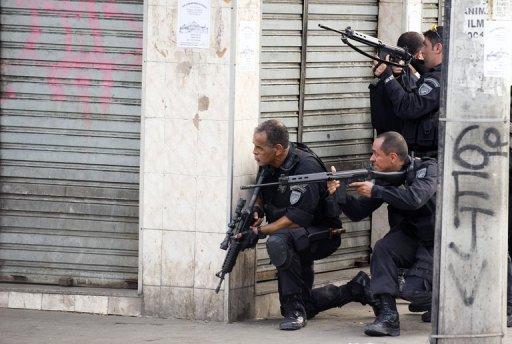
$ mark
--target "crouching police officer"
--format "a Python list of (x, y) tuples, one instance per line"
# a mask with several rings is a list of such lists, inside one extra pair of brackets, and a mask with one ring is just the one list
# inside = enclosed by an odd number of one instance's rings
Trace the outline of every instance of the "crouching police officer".
[[(344, 187), (339, 188), (339, 181), (328, 182), (328, 188), (333, 197), (327, 197), (329, 214), (343, 212), (353, 221), (359, 221), (367, 217), (384, 203), (388, 203), (388, 214), (390, 230), (381, 240), (377, 241), (371, 258), (370, 269), (372, 277), (370, 290), (375, 301), (373, 305), (376, 315), (375, 321), (365, 326), (364, 333), (370, 336), (381, 336), (385, 335), (396, 336), (400, 335), (399, 318), (395, 299), (398, 295), (410, 300), (415, 307), (430, 309), (430, 296), (424, 289), (425, 278), (432, 270), (425, 260), (425, 255), (431, 255), (434, 237), (435, 209), (435, 197), (437, 178), (437, 164), (435, 160), (427, 158), (421, 159), (414, 159), (409, 156), (406, 142), (402, 136), (395, 132), (387, 132), (377, 136), (373, 143), (371, 161), (376, 171), (389, 172), (406, 171), (404, 182), (400, 185), (391, 185), (378, 181), (369, 181), (350, 183), (359, 195), (357, 198), (347, 195)], [(405, 280), (405, 288), (400, 294), (398, 277), (400, 268), (410, 268)]]
[(402, 133), (409, 147), (417, 156), (437, 157), (438, 118), (440, 102), (440, 84), (443, 56), (443, 28), (436, 26), (424, 33), (424, 39), (421, 51), (426, 71), (420, 78), (412, 92), (404, 89), (394, 76), (391, 68), (384, 63), (375, 68), (374, 73), (382, 82), (388, 98), (391, 102), (395, 115), (403, 120)]
[[(325, 216), (325, 198), (327, 194), (327, 187), (325, 183), (315, 183), (302, 185), (263, 187), (258, 202), (260, 216), (265, 215), (268, 224), (262, 226), (262, 217), (254, 225), (252, 234), (269, 235), (266, 245), (271, 262), (278, 270), (278, 289), (281, 306), (281, 312), (285, 319), (279, 325), (280, 330), (296, 330), (306, 326), (306, 305), (311, 304), (311, 291), (314, 278), (313, 261), (327, 257), (340, 246), (340, 235), (333, 235), (333, 228), (341, 228), (341, 222), (338, 216)], [(259, 166), (264, 168), (265, 172), (262, 183), (276, 182), (281, 175), (292, 175), (325, 172), (325, 167), (318, 157), (303, 144), (290, 143), (287, 128), (278, 120), (269, 120), (260, 124), (255, 130), (253, 138), (254, 149), (253, 154)]]

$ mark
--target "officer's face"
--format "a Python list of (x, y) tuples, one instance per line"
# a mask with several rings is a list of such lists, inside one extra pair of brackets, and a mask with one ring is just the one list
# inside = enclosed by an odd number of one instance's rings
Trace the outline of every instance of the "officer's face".
[(401, 165), (399, 163), (397, 155), (395, 153), (391, 153), (387, 154), (381, 148), (382, 143), (384, 138), (378, 138), (374, 140), (372, 147), (372, 155), (370, 159), (373, 166), (374, 170), (381, 172), (393, 172), (401, 170)]
[(423, 46), (421, 50), (422, 55), (424, 60), (425, 66), (428, 70), (435, 67), (440, 63), (439, 58), (441, 52), (440, 48), (441, 50), (442, 45), (439, 43), (432, 45), (432, 42), (427, 38), (425, 38), (423, 42)]
[(271, 165), (275, 161), (276, 155), (276, 148), (271, 146), (267, 142), (267, 136), (265, 132), (255, 132), (253, 136), (253, 143), (254, 147), (253, 152), (254, 157), (257, 162), (259, 166), (264, 166)]

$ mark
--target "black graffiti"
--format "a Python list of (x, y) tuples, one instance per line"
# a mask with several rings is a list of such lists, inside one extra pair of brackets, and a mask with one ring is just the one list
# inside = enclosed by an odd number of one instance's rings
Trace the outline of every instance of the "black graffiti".
[[(452, 171), (455, 188), (454, 199), (454, 227), (460, 230), (461, 218), (464, 213), (469, 213), (471, 226), (469, 251), (464, 250), (455, 241), (448, 244), (449, 249), (457, 255), (462, 260), (469, 261), (473, 253), (478, 250), (477, 231), (479, 218), (483, 216), (494, 216), (496, 211), (480, 205), (470, 206), (461, 206), (461, 199), (490, 200), (493, 190), (485, 191), (482, 186), (492, 175), (482, 170), (488, 167), (491, 157), (508, 157), (508, 142), (504, 142), (498, 129), (491, 127), (484, 130), (481, 139), (481, 144), (463, 143), (464, 139), (474, 130), (480, 129), (480, 125), (470, 125), (461, 131), (454, 143), (453, 160), (457, 165), (467, 170), (464, 171)], [(452, 264), (448, 266), (465, 305), (469, 306), (473, 304), (479, 287), (479, 282), (488, 262), (484, 260), (473, 285), (464, 284), (460, 281)], [(472, 186), (469, 190), (461, 189), (461, 178), (469, 178), (472, 183), (463, 183)]]
[(471, 212), (471, 242), (470, 249), (471, 247), (471, 252), (466, 252), (462, 251), (456, 243), (452, 242), (449, 243), (449, 247), (464, 260), (469, 260), (471, 257), (471, 253), (477, 250), (477, 214), (480, 213), (490, 216), (494, 216), (494, 211), (487, 209), (478, 208), (470, 207), (463, 207), (459, 210), (462, 212)]
[[(485, 179), (489, 179), (489, 174), (485, 172), (475, 172), (457, 171), (453, 171), (452, 175), (454, 179), (455, 188), (454, 205), (454, 225), (458, 228), (460, 224), (460, 220), (459, 213), (462, 209), (459, 209), (460, 199), (465, 196), (471, 196), (487, 200), (489, 198), (489, 194), (486, 192), (475, 191), (467, 190), (461, 191), (459, 185), (460, 181), (459, 176), (468, 176), (480, 178)], [(475, 208), (475, 210), (485, 210), (480, 208)]]
[(487, 267), (487, 260), (483, 260), (480, 270), (474, 282), (471, 289), (469, 289), (467, 284), (464, 284), (460, 281), (452, 264), (449, 264), (449, 269), (450, 273), (454, 280), (457, 288), (465, 305), (470, 307), (474, 303), (475, 297), (479, 288), (480, 284), (480, 280), (482, 279), (483, 272)]
[[(464, 129), (459, 135), (455, 141), (455, 148), (453, 152), (453, 160), (459, 165), (465, 168), (473, 170), (478, 170), (482, 169), (488, 165), (490, 156), (501, 156), (505, 157), (509, 154), (507, 150), (500, 151), (500, 148), (508, 146), (508, 142), (502, 142), (500, 132), (495, 128), (488, 128), (484, 131), (483, 140), (486, 146), (492, 150), (487, 150), (476, 144), (466, 144), (461, 147), (461, 143), (467, 133), (480, 127), (479, 125), (472, 125)], [(479, 163), (472, 163), (463, 157), (463, 153), (471, 151), (475, 152), (480, 155), (482, 161)]]

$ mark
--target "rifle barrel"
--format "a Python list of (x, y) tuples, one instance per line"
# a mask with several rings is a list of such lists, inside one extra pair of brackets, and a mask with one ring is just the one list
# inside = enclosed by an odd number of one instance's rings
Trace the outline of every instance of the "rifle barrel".
[(286, 185), (304, 184), (320, 182), (324, 182), (330, 180), (352, 179), (355, 178), (381, 179), (391, 181), (398, 181), (403, 177), (405, 173), (404, 171), (394, 172), (381, 172), (365, 169), (357, 169), (353, 170), (333, 172), (324, 172), (308, 174), (285, 176), (280, 177), (280, 181), (260, 184), (254, 184), (241, 186), (241, 189), (248, 189), (260, 187), (264, 187)]

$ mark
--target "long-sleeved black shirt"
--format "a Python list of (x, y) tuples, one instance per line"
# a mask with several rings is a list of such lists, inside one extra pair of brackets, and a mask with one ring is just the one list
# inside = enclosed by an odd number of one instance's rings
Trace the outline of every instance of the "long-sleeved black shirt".
[[(263, 203), (265, 215), (269, 223), (273, 222), (282, 217), (285, 216), (293, 222), (301, 227), (310, 227), (308, 226), (340, 228), (341, 222), (338, 215), (328, 216), (325, 211), (325, 196), (327, 192), (326, 183), (312, 183), (310, 184), (279, 186), (268, 187), (262, 188), (261, 195)], [(270, 168), (262, 183), (276, 182), (282, 174), (290, 176), (294, 175), (325, 172), (325, 168), (321, 162), (314, 156), (310, 153), (298, 148), (295, 144), (291, 144), (287, 158), (279, 168)]]
[(391, 231), (401, 230), (415, 237), (426, 246), (433, 246), (435, 223), (435, 218), (437, 174), (437, 162), (432, 159), (415, 159), (404, 166), (407, 170), (405, 182), (400, 186), (383, 185), (378, 179), (372, 189), (371, 198), (347, 196), (345, 188), (339, 188), (334, 195), (327, 198), (328, 214), (343, 213), (353, 221), (359, 221), (367, 217), (384, 203), (388, 203), (388, 218)]
[(395, 115), (404, 121), (402, 133), (408, 144), (410, 150), (417, 152), (437, 151), (438, 114), (440, 103), (440, 83), (442, 66), (441, 64), (423, 74), (417, 82), (417, 87), (410, 92), (406, 91), (402, 86), (392, 75), (389, 70), (380, 76), (384, 83), (384, 88), (393, 108)]

